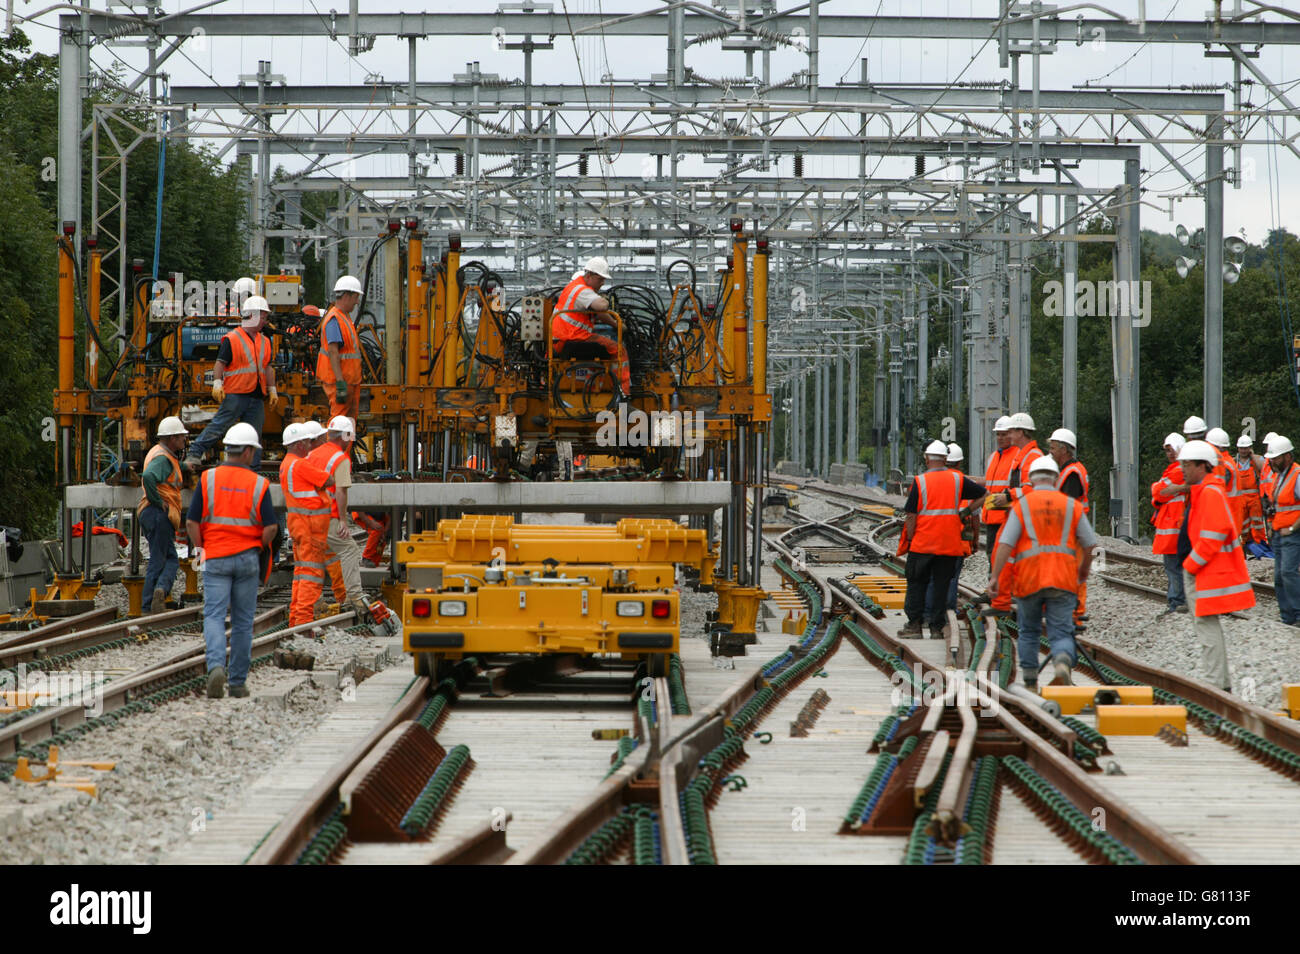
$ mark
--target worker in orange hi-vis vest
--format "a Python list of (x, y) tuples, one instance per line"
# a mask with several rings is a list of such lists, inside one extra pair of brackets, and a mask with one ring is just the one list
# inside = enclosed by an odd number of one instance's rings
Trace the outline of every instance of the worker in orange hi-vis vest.
[(280, 483), (284, 497), (288, 531), (294, 546), (294, 572), (288, 624), (292, 626), (311, 622), (314, 617), (314, 607), (321, 594), (326, 573), (327, 538), (330, 519), (329, 500), (324, 492), (333, 480), (323, 469), (307, 459), (311, 448), (313, 431), (304, 424), (292, 423), (285, 428), (282, 438), (285, 454), (280, 467)]
[[(1077, 438), (1071, 430), (1059, 427), (1049, 438), (1049, 454), (1060, 470), (1055, 488), (1080, 502), (1085, 516), (1090, 516), (1089, 485), (1087, 470), (1077, 458)], [(1074, 621), (1077, 628), (1086, 617), (1087, 583), (1080, 583), (1077, 593), (1078, 600), (1074, 612)]]
[(1180, 463), (1177, 458), (1186, 441), (1180, 433), (1172, 432), (1166, 436), (1163, 445), (1167, 466), (1161, 478), (1151, 485), (1151, 500), (1154, 511), (1152, 521), (1154, 528), (1153, 553), (1161, 556), (1167, 577), (1167, 608), (1158, 617), (1164, 617), (1177, 613), (1187, 613), (1186, 598), (1182, 577), (1181, 561), (1178, 555), (1178, 539), (1182, 523), (1188, 490)]
[[(1007, 471), (1007, 484), (994, 498), (990, 506), (1005, 509), (1013, 505), (1015, 500), (1028, 490), (1027, 474), (1029, 466), (1044, 454), (1037, 445), (1034, 436), (1036, 427), (1032, 417), (1023, 411), (1010, 415), (1008, 431), (1011, 443), (1009, 448), (1012, 454)], [(991, 610), (996, 614), (1010, 616), (1012, 611), (1012, 578), (1015, 570), (1013, 562), (1007, 562), (997, 595), (990, 593)]]
[(1274, 559), (1274, 587), (1282, 623), (1290, 625), (1300, 625), (1300, 536), (1295, 535), (1300, 522), (1300, 466), (1295, 460), (1295, 447), (1285, 435), (1278, 435), (1269, 443), (1266, 457), (1276, 475), (1271, 519)]
[(608, 300), (597, 294), (604, 282), (612, 278), (607, 261), (598, 256), (588, 260), (582, 273), (571, 279), (558, 296), (552, 318), (551, 329), (552, 347), (555, 357), (588, 360), (616, 358), (620, 386), (624, 396), (630, 395), (630, 370), (626, 349), (607, 336), (595, 333), (595, 315), (609, 310)]
[[(264, 297), (253, 295), (244, 301), (242, 307), (244, 317), (240, 326), (227, 333), (222, 339), (213, 369), (212, 397), (219, 403), (217, 412), (188, 450), (183, 466), (189, 473), (197, 472), (207, 451), (216, 445), (234, 423), (249, 423), (261, 439), (267, 405), (274, 409), (279, 403), (271, 341), (262, 331), (269, 317), (269, 306)], [(255, 449), (253, 468), (260, 468), (262, 451), (260, 444)]]
[(1266, 544), (1267, 540), (1260, 495), (1260, 485), (1263, 468), (1258, 457), (1253, 452), (1253, 440), (1247, 435), (1242, 433), (1237, 442), (1237, 456), (1234, 460), (1234, 489), (1229, 495), (1235, 517), (1242, 528), (1241, 539), (1243, 544), (1250, 543)]
[(1231, 451), (1230, 437), (1223, 428), (1210, 428), (1204, 440), (1214, 446), (1218, 454), (1219, 461), (1213, 472), (1224, 484), (1236, 525), (1237, 534), (1240, 536), (1242, 529), (1239, 519), (1240, 515), (1232, 505), (1232, 500), (1236, 492), (1236, 470)]
[(1212, 472), (1221, 462), (1217, 448), (1204, 441), (1188, 441), (1179, 454), (1189, 492), (1189, 502), (1180, 534), (1179, 549), (1184, 575), (1184, 585), (1194, 613), (1195, 632), (1201, 648), (1200, 676), (1218, 688), (1232, 692), (1221, 615), (1255, 606), (1255, 597), (1229, 503), (1221, 481)]
[(949, 447), (936, 439), (925, 448), (924, 456), (927, 470), (913, 479), (904, 507), (904, 532), (907, 557), (905, 569), (906, 585), (904, 608), (908, 622), (897, 634), (903, 638), (919, 638), (922, 634), (922, 620), (925, 613), (927, 592), (933, 580), (936, 596), (928, 622), (932, 636), (938, 636), (945, 626), (947, 613), (946, 595), (958, 562), (965, 553), (966, 543), (963, 539), (962, 501), (978, 501), (986, 494), (983, 487), (948, 466)]
[(1025, 687), (1036, 691), (1039, 669), (1039, 647), (1045, 618), (1050, 657), (1058, 681), (1070, 686), (1071, 674), (1077, 655), (1072, 614), (1078, 587), (1087, 580), (1097, 539), (1079, 501), (1055, 489), (1060, 471), (1051, 457), (1039, 457), (1028, 468), (1029, 489), (1017, 499), (1000, 535), (991, 570), (990, 592), (998, 594), (1005, 565), (1010, 562), (1017, 564), (1013, 580), (1019, 625), (1018, 652), (1021, 672)]
[(335, 301), (320, 323), (320, 348), (317, 361), (316, 373), (330, 405), (330, 418), (345, 416), (356, 422), (359, 412), (362, 375), (361, 353), (358, 332), (350, 316), (362, 298), (362, 286), (354, 276), (344, 275), (337, 280), (334, 287)]
[(982, 519), (985, 526), (985, 551), (991, 555), (995, 545), (996, 535), (1007, 515), (1007, 508), (990, 508), (991, 501), (1007, 488), (1011, 467), (1015, 457), (1015, 449), (1011, 447), (1010, 426), (1010, 417), (1005, 415), (998, 418), (993, 428), (996, 448), (990, 455), (983, 480), (988, 494), (983, 498)]

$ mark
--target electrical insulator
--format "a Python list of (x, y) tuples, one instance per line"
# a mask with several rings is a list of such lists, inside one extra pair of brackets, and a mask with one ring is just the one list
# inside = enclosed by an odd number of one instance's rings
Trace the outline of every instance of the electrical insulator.
[(795, 178), (802, 179), (804, 174), (804, 158), (801, 154), (796, 153), (794, 157), (794, 174)]
[(924, 176), (925, 172), (925, 158), (922, 154), (915, 157), (915, 176), (918, 177)]
[(465, 158), (464, 153), (458, 151), (455, 155), (455, 174), (458, 176), (463, 176), (465, 172)]
[(578, 168), (580, 176), (585, 177), (589, 175), (589, 156), (585, 153), (578, 156)]

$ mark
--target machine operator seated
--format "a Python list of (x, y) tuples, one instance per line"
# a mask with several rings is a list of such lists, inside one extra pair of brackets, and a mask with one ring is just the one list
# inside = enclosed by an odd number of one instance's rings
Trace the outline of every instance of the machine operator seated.
[(598, 294), (600, 287), (611, 277), (608, 263), (602, 256), (589, 259), (583, 270), (566, 285), (558, 297), (552, 317), (551, 334), (554, 357), (583, 360), (616, 359), (620, 393), (625, 397), (630, 394), (630, 371), (626, 349), (609, 336), (596, 332), (597, 315), (610, 309), (608, 300)]

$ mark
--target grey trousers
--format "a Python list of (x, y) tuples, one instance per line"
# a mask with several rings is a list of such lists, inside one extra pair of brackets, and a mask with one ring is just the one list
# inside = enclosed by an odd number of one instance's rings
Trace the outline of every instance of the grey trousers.
[(346, 591), (346, 598), (350, 603), (363, 598), (360, 570), (361, 549), (344, 527), (343, 521), (331, 518), (327, 538), (328, 547), (339, 559), (342, 576)]
[[(1199, 675), (1215, 687), (1231, 690), (1224, 634), (1220, 614), (1203, 616), (1193, 615), (1194, 628), (1201, 650)], [(1195, 613), (1196, 592), (1195, 587), (1196, 578), (1183, 569), (1183, 579), (1188, 607)]]

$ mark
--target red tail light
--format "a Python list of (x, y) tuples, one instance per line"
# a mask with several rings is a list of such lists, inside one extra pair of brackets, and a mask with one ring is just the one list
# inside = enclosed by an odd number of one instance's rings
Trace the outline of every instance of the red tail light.
[(431, 600), (427, 599), (413, 599), (411, 606), (411, 612), (413, 617), (422, 618), (427, 618), (431, 616)]
[(665, 619), (670, 616), (671, 608), (671, 604), (669, 600), (663, 599), (657, 599), (652, 601), (651, 608), (651, 614), (653, 618), (661, 619)]

